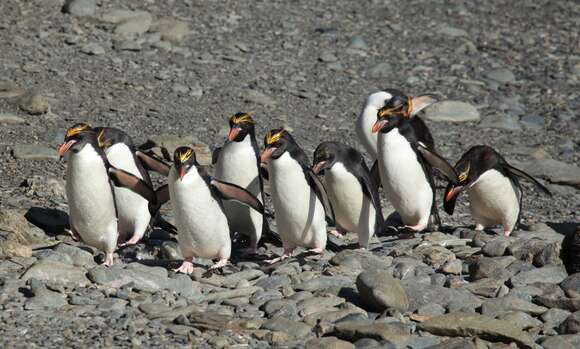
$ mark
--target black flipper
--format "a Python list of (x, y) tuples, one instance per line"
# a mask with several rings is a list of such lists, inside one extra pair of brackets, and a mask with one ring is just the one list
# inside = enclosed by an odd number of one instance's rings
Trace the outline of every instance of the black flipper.
[(325, 211), (326, 217), (329, 221), (333, 223), (335, 222), (335, 218), (333, 209), (324, 186), (318, 177), (314, 173), (310, 168), (303, 168), (309, 184), (322, 204)]
[(215, 149), (214, 150), (212, 153), (212, 165), (215, 165), (217, 162), (219, 158), (220, 152), (221, 154), (222, 147), (219, 147)]
[(514, 175), (528, 180), (535, 184), (539, 189), (547, 195), (552, 196), (552, 193), (543, 185), (537, 180), (533, 177), (525, 172), (510, 165), (504, 162), (503, 166), (507, 171)]
[(377, 187), (378, 189), (381, 185), (381, 182), (379, 169), (378, 164), (378, 160), (375, 160), (370, 170), (370, 178), (372, 185)]
[(164, 176), (169, 176), (170, 166), (165, 163), (161, 160), (156, 157), (152, 154), (145, 153), (141, 151), (137, 151), (136, 154), (137, 157), (141, 162), (148, 170), (156, 172)]
[(215, 188), (217, 193), (222, 199), (227, 200), (234, 200), (242, 203), (247, 205), (251, 207), (262, 214), (264, 213), (264, 209), (263, 205), (255, 196), (245, 189), (237, 185), (230, 183), (225, 182), (212, 178), (209, 183)]
[(442, 157), (426, 147), (420, 144), (417, 144), (417, 149), (423, 158), (429, 163), (431, 167), (436, 169), (442, 174), (450, 181), (456, 181), (457, 175), (455, 169)]
[(157, 204), (157, 197), (155, 191), (145, 182), (132, 174), (120, 169), (110, 166), (108, 172), (109, 170), (109, 175), (115, 186), (127, 188), (140, 195), (151, 203), (155, 205)]
[(374, 181), (371, 177), (371, 174), (363, 159), (361, 159), (361, 165), (362, 171), (355, 170), (354, 174), (363, 188), (363, 194), (367, 196), (371, 201), (375, 209), (376, 213), (376, 221), (375, 234), (378, 235), (381, 231), (384, 224), (384, 220), (379, 193), (379, 182)]

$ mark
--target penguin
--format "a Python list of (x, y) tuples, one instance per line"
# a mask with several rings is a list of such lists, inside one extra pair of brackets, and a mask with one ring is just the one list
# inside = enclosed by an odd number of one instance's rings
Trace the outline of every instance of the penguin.
[(389, 104), (400, 108), (404, 108), (404, 114), (411, 119), (411, 123), (419, 140), (428, 148), (434, 150), (434, 144), (432, 135), (422, 119), (416, 116), (418, 112), (430, 105), (439, 101), (438, 96), (431, 94), (425, 94), (414, 97), (411, 97), (396, 89), (389, 88), (382, 91), (375, 92), (368, 96), (356, 121), (356, 129), (357, 137), (372, 161), (377, 160), (377, 137), (370, 131), (376, 120), (377, 114), (380, 109)]
[[(214, 175), (217, 179), (237, 185), (245, 189), (264, 203), (263, 183), (260, 174), (260, 168), (259, 151), (255, 135), (255, 123), (250, 113), (243, 113), (239, 112), (229, 118), (230, 129), (225, 144), (214, 153)], [(232, 233), (237, 232), (248, 236), (250, 240), (249, 252), (255, 253), (262, 233), (269, 230), (265, 216), (247, 206), (234, 201), (225, 201), (224, 208)]]
[(322, 184), (310, 168), (307, 156), (287, 130), (282, 128), (270, 130), (265, 137), (264, 142), (265, 149), (261, 152), (261, 163), (267, 163), (272, 199), (278, 231), (281, 238), (284, 251), (283, 255), (267, 262), (273, 263), (289, 258), (296, 247), (310, 248), (309, 252), (321, 254), (326, 246), (327, 238), (327, 227), (326, 218), (327, 214), (332, 217), (332, 208)]
[[(127, 188), (114, 186), (114, 195), (118, 213), (118, 225), (120, 241), (125, 241), (120, 246), (134, 245), (140, 241), (148, 229), (152, 218), (149, 208), (149, 202), (140, 195)], [(123, 131), (117, 128), (105, 127), (96, 127), (94, 129), (97, 134), (98, 145), (103, 149), (108, 161), (112, 166), (125, 171), (137, 177), (150, 186), (152, 186), (151, 180), (147, 171), (144, 167), (137, 153), (131, 138)]]
[(470, 210), (476, 225), (475, 230), (481, 231), (486, 227), (497, 225), (502, 225), (504, 235), (508, 237), (520, 222), (523, 193), (520, 186), (518, 178), (523, 178), (532, 182), (546, 195), (552, 196), (551, 192), (543, 185), (530, 175), (508, 164), (506, 160), (493, 148), (483, 145), (477, 145), (468, 150), (455, 165), (455, 170), (458, 174), (456, 180), (450, 181), (444, 194), (444, 210), (452, 216), (457, 198), (461, 192), (467, 191)]
[(113, 254), (117, 244), (118, 236), (117, 209), (116, 211), (114, 192), (108, 173), (109, 164), (103, 151), (98, 145), (97, 135), (88, 125), (80, 123), (73, 126), (68, 129), (63, 143), (57, 148), (61, 159), (65, 154), (69, 154), (66, 173), (66, 184), (65, 188), (69, 209), (69, 221), (72, 234), (87, 244), (105, 252), (104, 265), (109, 266), (113, 265)]
[(222, 200), (236, 200), (246, 204), (261, 213), (265, 212), (261, 201), (243, 188), (231, 183), (224, 182), (209, 176), (196, 160), (195, 152), (192, 148), (181, 146), (174, 151), (173, 164), (169, 169), (168, 180), (168, 190), (160, 189), (154, 191), (138, 178), (124, 171), (114, 170), (110, 173), (115, 179), (123, 182), (130, 188), (149, 200), (151, 205), (161, 205), (167, 200), (171, 200), (174, 212), (178, 238), (178, 243), (184, 259), (183, 264), (174, 271), (189, 274), (193, 272), (193, 256), (219, 260), (209, 270), (220, 268), (226, 265), (229, 259), (231, 251), (230, 229), (223, 205)]
[(419, 140), (404, 107), (402, 109), (398, 100), (393, 100), (379, 110), (376, 121), (372, 128), (372, 133), (377, 133), (378, 168), (381, 182), (387, 197), (400, 216), (404, 224), (404, 230), (409, 230), (413, 233), (424, 230), (434, 223), (441, 225), (435, 202), (435, 188), (433, 174), (434, 167), (450, 180), (456, 177), (454, 169), (448, 162)]
[(371, 181), (370, 172), (361, 154), (353, 148), (338, 142), (323, 142), (315, 150), (312, 170), (316, 174), (322, 174), (324, 178), (324, 184), (333, 209), (337, 228), (342, 232), (349, 231), (357, 233), (359, 246), (364, 249), (368, 247), (369, 239), (378, 232), (382, 230), (384, 219), (382, 214), (378, 186)]

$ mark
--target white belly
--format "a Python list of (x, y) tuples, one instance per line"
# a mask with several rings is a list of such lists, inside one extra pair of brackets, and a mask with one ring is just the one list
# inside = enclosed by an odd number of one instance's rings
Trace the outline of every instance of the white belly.
[(336, 163), (330, 170), (326, 170), (324, 178), (329, 198), (333, 207), (336, 221), (339, 226), (344, 230), (357, 233), (359, 237), (359, 242), (361, 246), (366, 246), (370, 237), (375, 233), (376, 211), (371, 201), (364, 194), (360, 183), (356, 177), (344, 167), (342, 163)]
[(171, 200), (175, 216), (175, 221), (178, 231), (178, 241), (182, 253), (186, 258), (193, 256), (214, 259), (229, 258), (231, 250), (231, 244), (227, 219), (218, 202), (212, 196), (209, 188), (193, 167), (180, 181), (173, 166), (172, 166), (168, 180)]
[[(136, 234), (140, 239), (147, 230), (151, 217), (148, 207), (148, 201), (141, 196), (128, 189), (114, 186), (114, 190), (119, 222), (119, 230), (120, 234), (131, 236)], [(105, 153), (110, 163), (115, 167), (128, 172), (141, 179), (143, 178), (135, 163), (133, 155), (129, 147), (123, 143), (118, 143), (106, 149)]]
[(378, 139), (379, 165), (381, 181), (387, 197), (406, 225), (428, 224), (433, 198), (433, 193), (430, 185), (416, 154), (411, 147), (410, 143), (399, 132), (396, 128), (385, 134), (380, 132)]
[(392, 98), (392, 95), (384, 91), (380, 91), (369, 95), (356, 121), (356, 131), (358, 139), (365, 149), (372, 162), (377, 158), (377, 134), (372, 133), (372, 125), (376, 122), (378, 110), (383, 106), (384, 106), (385, 100)]
[(492, 169), (483, 173), (477, 180), (467, 191), (470, 204), (470, 209), (476, 223), (486, 226), (501, 224), (513, 229), (516, 223), (519, 213), (519, 195), (521, 195), (508, 177), (505, 176), (496, 170)]
[(79, 153), (71, 152), (67, 166), (66, 191), (69, 208), (69, 216), (71, 228), (78, 233), (84, 242), (105, 252), (114, 252), (118, 238), (117, 221), (112, 191), (110, 185), (108, 175), (102, 159), (90, 145), (86, 145)]
[[(221, 151), (215, 167), (215, 177), (220, 180), (238, 185), (246, 189), (262, 202), (259, 180), (259, 175), (256, 155), (252, 146), (250, 137), (248, 134), (242, 142), (227, 142), (224, 146)], [(224, 201), (224, 207), (231, 230), (237, 232), (250, 236), (251, 239), (259, 240), (262, 232), (263, 218), (261, 214), (245, 205), (232, 201)]]
[(268, 167), (269, 171), (273, 205), (275, 210), (275, 217), (279, 234), (285, 246), (289, 247), (298, 246), (316, 248), (324, 248), (326, 244), (326, 225), (324, 207), (308, 184), (298, 162), (291, 158), (287, 152), (277, 159), (270, 159)]

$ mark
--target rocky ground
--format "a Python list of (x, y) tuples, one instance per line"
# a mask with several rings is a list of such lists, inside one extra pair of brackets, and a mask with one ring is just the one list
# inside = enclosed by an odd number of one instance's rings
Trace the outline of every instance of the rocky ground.
[[(338, 1), (73, 0), (63, 7), (64, 0), (0, 1), (0, 328), (0, 347), (87, 347), (314, 348), (579, 348), (580, 342), (580, 264), (576, 258), (580, 253), (579, 89), (580, 85), (580, 5), (574, 1)], [(140, 144), (149, 141), (153, 146), (195, 143), (203, 163), (208, 163), (210, 150), (224, 141), (229, 116), (238, 111), (254, 111), (260, 137), (270, 128), (286, 125), (309, 154), (321, 140), (341, 140), (357, 147), (352, 124), (367, 94), (385, 87), (397, 87), (412, 94), (435, 92), (447, 100), (424, 112), (440, 153), (454, 163), (472, 144), (488, 144), (499, 150), (507, 160), (537, 176), (555, 194), (544, 197), (526, 182), (522, 228), (506, 239), (495, 232), (474, 233), (464, 198), (453, 218), (442, 213), (444, 229), (405, 240), (379, 236), (366, 251), (347, 249), (349, 240), (334, 242), (346, 249), (337, 253), (329, 251), (319, 258), (299, 256), (271, 267), (259, 259), (241, 259), (236, 253), (231, 264), (215, 275), (203, 273), (210, 261), (202, 260), (192, 277), (172, 273), (180, 258), (174, 238), (161, 230), (153, 231), (142, 244), (117, 251), (114, 268), (98, 267), (101, 257), (95, 250), (71, 240), (65, 233), (67, 205), (63, 187), (65, 163), (59, 162), (55, 149), (67, 127), (76, 122), (122, 127)], [(259, 249), (263, 258), (281, 252), (280, 247), (266, 243)]]

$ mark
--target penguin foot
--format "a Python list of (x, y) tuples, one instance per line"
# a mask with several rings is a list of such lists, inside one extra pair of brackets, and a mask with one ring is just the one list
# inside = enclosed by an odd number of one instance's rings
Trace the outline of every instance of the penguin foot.
[(248, 256), (252, 256), (257, 254), (257, 247), (248, 247), (240, 250), (240, 254), (244, 257)]
[(130, 239), (125, 242), (120, 244), (119, 246), (122, 247), (133, 245), (137, 244), (140, 240), (140, 237), (136, 236), (138, 235), (133, 235)]
[(105, 260), (102, 264), (103, 265), (108, 266), (106, 267), (111, 267), (113, 264), (113, 253), (106, 253)]
[(175, 269), (174, 268), (174, 272), (180, 273), (189, 274), (193, 273), (194, 269), (192, 262), (187, 260), (184, 260), (182, 264), (179, 268)]
[(481, 224), (476, 224), (475, 227), (475, 229), (473, 230), (478, 231), (482, 231), (484, 230), (484, 226)]
[(290, 256), (290, 254), (288, 253), (284, 253), (284, 254), (276, 258), (271, 259), (267, 260), (264, 261), (269, 264), (274, 264), (278, 262), (282, 261), (289, 258)]
[(419, 232), (426, 229), (427, 228), (427, 224), (419, 224), (412, 226), (406, 225), (402, 228), (403, 230), (408, 229), (413, 230), (417, 232)]
[(81, 239), (80, 235), (78, 233), (71, 229), (66, 229), (65, 231), (69, 234), (74, 241), (80, 241)]
[(343, 234), (340, 230), (336, 229), (332, 229), (334, 230), (330, 230), (329, 233), (330, 234), (334, 236), (339, 239), (344, 239), (344, 235)]
[(309, 254), (322, 254), (324, 250), (324, 248), (321, 248), (320, 247), (316, 248), (310, 249), (306, 251)]
[(226, 258), (222, 258), (224, 259), (221, 259), (216, 263), (209, 268), (208, 267), (208, 271), (212, 270), (219, 269), (227, 265), (228, 261), (228, 259)]

